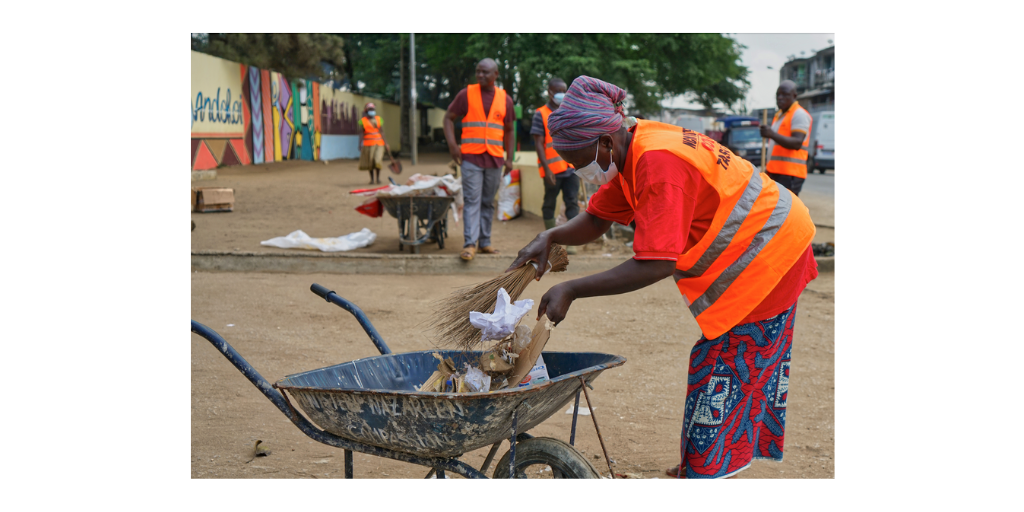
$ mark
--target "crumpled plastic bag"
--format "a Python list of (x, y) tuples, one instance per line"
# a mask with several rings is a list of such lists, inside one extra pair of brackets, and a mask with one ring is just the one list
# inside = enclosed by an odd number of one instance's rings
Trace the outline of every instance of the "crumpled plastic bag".
[(368, 229), (364, 228), (360, 231), (339, 237), (327, 238), (313, 238), (301, 230), (295, 231), (284, 237), (278, 237), (260, 242), (261, 245), (283, 248), (293, 248), (319, 250), (325, 252), (338, 252), (347, 251), (371, 245), (375, 240), (377, 235)]
[(501, 288), (498, 292), (494, 313), (488, 314), (477, 312), (470, 312), (470, 323), (482, 331), (482, 341), (500, 340), (513, 333), (519, 320), (528, 313), (534, 304), (533, 299), (523, 299), (511, 304), (511, 298), (505, 289)]
[(491, 377), (483, 372), (479, 368), (468, 366), (463, 381), (470, 391), (475, 392), (486, 392), (490, 390), (491, 381)]

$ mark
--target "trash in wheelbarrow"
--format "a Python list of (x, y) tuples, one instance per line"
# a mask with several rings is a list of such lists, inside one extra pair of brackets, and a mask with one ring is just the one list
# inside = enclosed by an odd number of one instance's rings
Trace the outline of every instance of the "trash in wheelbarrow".
[(533, 331), (527, 326), (518, 326), (514, 332), (479, 357), (475, 364), (465, 363), (461, 372), (451, 358), (445, 359), (435, 352), (433, 356), (440, 361), (436, 370), (417, 390), (423, 392), (455, 393), (496, 391), (502, 389), (542, 384), (550, 379), (541, 354), (550, 334), (550, 323), (545, 315)]

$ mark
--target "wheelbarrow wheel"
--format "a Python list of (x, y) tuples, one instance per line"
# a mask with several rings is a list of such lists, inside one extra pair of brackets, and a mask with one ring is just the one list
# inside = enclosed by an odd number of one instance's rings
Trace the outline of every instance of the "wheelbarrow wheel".
[[(411, 211), (410, 213), (408, 234), (407, 239), (414, 241), (416, 241), (421, 237), (421, 233), (419, 219), (417, 214)], [(411, 245), (411, 252), (414, 254), (420, 254), (420, 245)]]
[[(515, 469), (517, 478), (555, 478), (578, 479), (597, 479), (601, 478), (600, 474), (586, 458), (566, 442), (554, 438), (542, 437), (534, 437), (516, 443), (516, 456)], [(498, 479), (505, 479), (509, 477), (509, 465), (510, 453), (506, 452), (497, 464), (492, 477)], [(550, 472), (544, 471), (549, 466)]]

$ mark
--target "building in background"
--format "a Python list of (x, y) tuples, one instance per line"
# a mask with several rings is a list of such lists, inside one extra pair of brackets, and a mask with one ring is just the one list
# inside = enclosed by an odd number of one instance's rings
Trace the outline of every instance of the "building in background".
[(790, 80), (797, 84), (797, 99), (801, 105), (810, 112), (834, 109), (834, 85), (835, 49), (834, 45), (817, 52), (812, 56), (805, 58), (793, 58), (780, 68), (780, 81)]

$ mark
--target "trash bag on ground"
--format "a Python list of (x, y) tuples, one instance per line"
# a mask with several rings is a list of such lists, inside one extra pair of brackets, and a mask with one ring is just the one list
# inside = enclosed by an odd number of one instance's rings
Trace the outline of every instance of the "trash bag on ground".
[(347, 251), (371, 245), (375, 240), (377, 235), (368, 229), (364, 228), (360, 231), (339, 237), (313, 238), (301, 230), (294, 231), (286, 236), (273, 238), (259, 243), (262, 245), (283, 248), (292, 248), (318, 250), (325, 252), (338, 252)]

